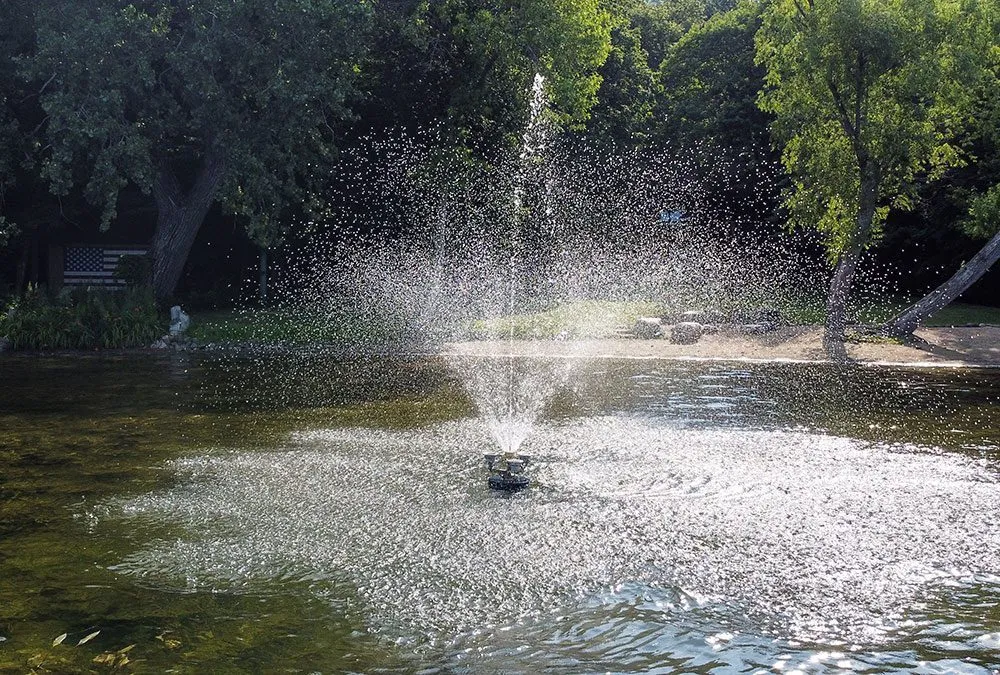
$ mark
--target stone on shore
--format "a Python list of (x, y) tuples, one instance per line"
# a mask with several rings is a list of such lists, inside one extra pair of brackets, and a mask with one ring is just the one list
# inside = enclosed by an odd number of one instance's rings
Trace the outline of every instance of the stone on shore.
[(663, 336), (662, 326), (659, 318), (653, 317), (642, 317), (637, 319), (633, 329), (633, 334), (636, 338), (643, 339), (655, 339)]
[(674, 325), (671, 330), (670, 335), (671, 342), (675, 344), (694, 344), (699, 340), (705, 331), (703, 326), (699, 323), (691, 321), (686, 321)]
[(169, 328), (169, 333), (172, 337), (181, 335), (187, 330), (190, 325), (190, 316), (181, 309), (180, 305), (171, 307), (171, 322)]

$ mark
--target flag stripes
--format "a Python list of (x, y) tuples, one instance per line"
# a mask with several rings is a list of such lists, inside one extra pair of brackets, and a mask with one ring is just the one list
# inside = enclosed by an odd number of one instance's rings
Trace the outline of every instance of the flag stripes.
[(102, 286), (112, 288), (123, 287), (126, 283), (115, 275), (121, 257), (128, 255), (146, 255), (149, 247), (137, 246), (120, 246), (71, 246), (66, 248), (64, 256), (63, 283), (67, 285), (84, 286)]

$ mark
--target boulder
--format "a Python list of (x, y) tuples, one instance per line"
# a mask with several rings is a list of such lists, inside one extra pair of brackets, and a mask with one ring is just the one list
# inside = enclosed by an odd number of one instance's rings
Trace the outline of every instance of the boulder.
[(172, 336), (178, 336), (184, 333), (188, 328), (190, 324), (190, 316), (184, 312), (180, 306), (173, 306), (170, 311), (171, 313), (171, 321), (168, 333)]
[(699, 340), (704, 332), (702, 324), (691, 321), (686, 321), (674, 325), (671, 330), (670, 337), (671, 342), (675, 344), (694, 344)]
[(0, 353), (12, 350), (12, 342), (8, 337), (4, 336), (0, 336)]
[(655, 317), (640, 317), (636, 322), (633, 328), (633, 334), (636, 338), (643, 339), (654, 339), (662, 337), (663, 333), (660, 319)]

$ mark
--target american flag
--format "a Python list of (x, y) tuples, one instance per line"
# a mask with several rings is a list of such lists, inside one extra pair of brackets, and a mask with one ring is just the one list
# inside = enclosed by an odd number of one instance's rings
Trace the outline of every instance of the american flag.
[(65, 285), (87, 286), (124, 287), (125, 282), (114, 275), (121, 257), (127, 255), (146, 255), (149, 248), (141, 246), (70, 246), (65, 249), (63, 279)]

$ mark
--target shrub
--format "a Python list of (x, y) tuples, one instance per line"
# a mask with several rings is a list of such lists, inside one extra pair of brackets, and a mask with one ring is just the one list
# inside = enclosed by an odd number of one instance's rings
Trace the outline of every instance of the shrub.
[(148, 345), (165, 331), (165, 321), (157, 312), (152, 292), (147, 288), (131, 288), (118, 291), (79, 289), (65, 289), (54, 298), (35, 288), (29, 288), (25, 295), (13, 301), (0, 318), (0, 335), (6, 335), (14, 349), (75, 349), (124, 348)]
[(130, 287), (143, 287), (152, 285), (152, 258), (148, 255), (122, 255), (119, 259), (117, 267), (115, 272), (115, 276), (123, 281)]

